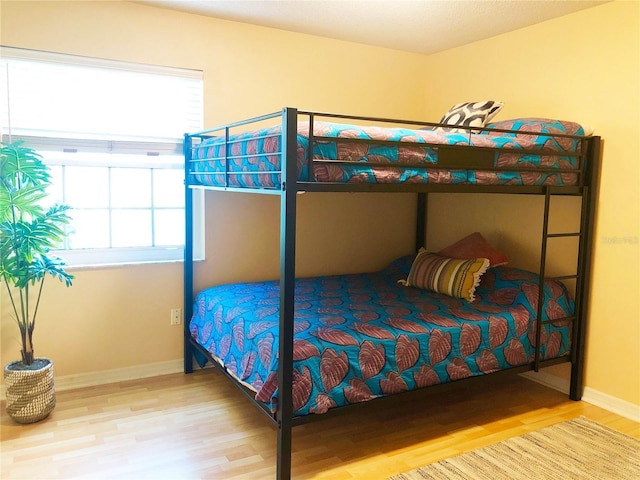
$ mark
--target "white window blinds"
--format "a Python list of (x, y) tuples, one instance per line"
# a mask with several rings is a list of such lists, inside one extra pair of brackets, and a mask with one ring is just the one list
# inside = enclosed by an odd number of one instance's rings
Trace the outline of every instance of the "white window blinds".
[(20, 136), (141, 141), (181, 141), (183, 133), (202, 128), (202, 71), (136, 64), (6, 47), (0, 47), (0, 93), (0, 122), (2, 133)]
[[(62, 256), (69, 264), (77, 266), (181, 260), (184, 241), (184, 184), (182, 146), (184, 133), (201, 130), (203, 125), (203, 80), (201, 71), (145, 65), (5, 47), (0, 47), (0, 131), (4, 143), (23, 139), (28, 147), (38, 150), (52, 170), (51, 200), (69, 205), (72, 219), (70, 235), (61, 247)], [(194, 216), (194, 231), (203, 229), (202, 196), (197, 196), (196, 205), (200, 209)], [(197, 257), (203, 255), (202, 242), (195, 245)]]

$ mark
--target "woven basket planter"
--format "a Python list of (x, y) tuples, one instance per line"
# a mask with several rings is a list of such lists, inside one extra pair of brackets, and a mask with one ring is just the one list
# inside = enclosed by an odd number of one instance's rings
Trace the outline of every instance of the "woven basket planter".
[(7, 364), (4, 369), (4, 378), (6, 389), (6, 406), (7, 414), (17, 422), (25, 424), (37, 422), (47, 417), (54, 408), (56, 403), (53, 370), (53, 362), (45, 358), (40, 358), (35, 360), (31, 366), (27, 367), (18, 361)]

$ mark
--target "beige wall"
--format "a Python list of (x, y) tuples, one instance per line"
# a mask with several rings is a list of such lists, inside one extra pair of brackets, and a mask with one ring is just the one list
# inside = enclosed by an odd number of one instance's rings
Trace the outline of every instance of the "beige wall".
[[(575, 120), (593, 126), (604, 141), (603, 165), (595, 237), (595, 253), (588, 339), (586, 386), (640, 406), (640, 320), (639, 301), (640, 173), (640, 2), (625, 2), (610, 3), (467, 46), (431, 56), (427, 60), (430, 70), (447, 74), (430, 76), (427, 81), (426, 116), (436, 118), (454, 102), (489, 98), (504, 100), (505, 107), (496, 120), (524, 116), (534, 116)], [(505, 209), (496, 198), (475, 198), (436, 198), (432, 203), (432, 233), (429, 237), (435, 247), (456, 237), (459, 228), (448, 227), (448, 218), (465, 218), (469, 228), (479, 229), (512, 255), (515, 262), (525, 265), (535, 263), (539, 245), (531, 240), (539, 235), (540, 225), (528, 225), (530, 214), (541, 209), (540, 199), (512, 199)], [(570, 215), (571, 206), (563, 206), (562, 216)], [(558, 256), (565, 253), (561, 246)], [(431, 97), (428, 92), (439, 92)]]
[[(405, 118), (420, 118), (424, 103), (422, 86), (424, 69), (422, 56), (190, 15), (126, 2), (2, 2), (1, 41), (4, 45), (203, 70), (205, 82), (205, 125), (210, 127), (249, 116), (267, 113), (288, 106), (326, 111)], [(71, 290), (49, 280), (42, 303), (35, 339), (36, 353), (54, 359), (58, 376), (113, 369), (182, 358), (182, 328), (169, 325), (169, 310), (182, 305), (182, 263), (75, 270), (76, 279)], [(300, 231), (299, 270), (300, 275), (378, 269), (392, 258), (412, 251), (414, 202), (407, 196), (374, 196), (343, 194), (324, 196), (305, 194), (299, 198)], [(276, 197), (208, 193), (206, 219), (210, 232), (207, 243), (207, 262), (197, 266), (197, 286), (232, 281), (277, 277), (279, 261), (279, 201)], [(3, 292), (1, 354), (2, 364), (19, 357), (18, 333), (9, 315), (7, 297)], [(330, 217), (332, 225), (313, 221)]]
[[(606, 141), (598, 226), (586, 386), (640, 406), (639, 381), (638, 243), (610, 243), (609, 238), (638, 238), (638, 83), (638, 3), (624, 2), (609, 4), (461, 48), (428, 57), (217, 20), (119, 2), (2, 2), (1, 44), (139, 62), (202, 69), (205, 74), (205, 122), (207, 127), (288, 106), (348, 113), (435, 120), (454, 102), (497, 97), (507, 103), (499, 118), (534, 115), (572, 119), (593, 125)], [(169, 325), (169, 309), (182, 304), (182, 264), (80, 270), (72, 290), (50, 283), (36, 337), (37, 353), (55, 358), (59, 376), (181, 358), (181, 331)], [(409, 196), (319, 195), (300, 196), (299, 275), (378, 268), (390, 259), (411, 250), (413, 202)], [(228, 281), (274, 277), (278, 262), (278, 200), (272, 197), (211, 193), (207, 197), (207, 226), (223, 225), (208, 236), (208, 262), (198, 265), (197, 286)], [(522, 266), (533, 266), (539, 247), (530, 240), (540, 227), (527, 225), (528, 214), (540, 208), (539, 198), (508, 199), (516, 207), (505, 212), (500, 199), (477, 196), (442, 197), (434, 195), (430, 203), (430, 246), (438, 247), (472, 230), (480, 230)], [(17, 357), (18, 347), (4, 303), (2, 321), (2, 363)], [(576, 206), (570, 202), (561, 208), (558, 226), (574, 215)], [(308, 74), (309, 64), (320, 65), (316, 74)], [(310, 51), (319, 57), (313, 61), (302, 53)], [(330, 227), (316, 219), (331, 218)], [(466, 219), (451, 226), (450, 218)], [(555, 256), (564, 256), (564, 246)]]

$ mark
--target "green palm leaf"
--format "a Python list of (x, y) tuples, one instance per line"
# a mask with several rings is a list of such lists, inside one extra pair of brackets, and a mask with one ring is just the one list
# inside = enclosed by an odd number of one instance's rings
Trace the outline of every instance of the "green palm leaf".
[[(65, 271), (63, 261), (49, 253), (51, 249), (60, 247), (67, 233), (66, 228), (70, 221), (67, 205), (55, 205), (46, 209), (43, 204), (47, 197), (45, 190), (50, 183), (50, 174), (40, 155), (18, 142), (11, 144), (2, 144), (0, 154), (0, 278), (6, 285), (14, 315), (21, 333), (23, 362), (29, 364), (33, 360), (32, 337), (44, 280), (47, 275), (64, 282), (66, 286), (71, 286), (73, 277)], [(35, 295), (35, 302), (30, 302), (30, 286), (38, 285)]]

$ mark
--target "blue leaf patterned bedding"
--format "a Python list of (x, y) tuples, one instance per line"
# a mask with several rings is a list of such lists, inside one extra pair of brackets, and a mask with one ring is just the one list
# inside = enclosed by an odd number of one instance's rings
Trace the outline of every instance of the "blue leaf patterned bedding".
[[(480, 134), (444, 133), (432, 129), (382, 128), (323, 122), (314, 122), (314, 136), (326, 137), (314, 142), (312, 156), (321, 163), (313, 163), (310, 171), (306, 161), (309, 144), (309, 124), (302, 122), (298, 125), (297, 146), (298, 179), (302, 181), (339, 183), (418, 183), (500, 185), (575, 185), (578, 180), (577, 170), (578, 158), (569, 154), (581, 152), (582, 146), (579, 139), (568, 137), (550, 137), (550, 133), (580, 135), (584, 133), (581, 126), (572, 122), (557, 121), (553, 128), (532, 133), (513, 134), (488, 130)], [(231, 135), (227, 144), (224, 137), (212, 137), (193, 147), (190, 170), (190, 183), (201, 185), (258, 188), (279, 188), (281, 179), (280, 170), (280, 126)], [(481, 149), (498, 149), (492, 155), (492, 167), (503, 170), (439, 167), (439, 146), (472, 146)], [(401, 144), (389, 144), (384, 142), (409, 142)], [(513, 129), (523, 126), (509, 124)], [(524, 127), (530, 127), (530, 121)]]
[[(537, 274), (509, 267), (494, 267), (484, 274), (473, 303), (435, 293), (400, 285), (396, 281), (407, 276), (413, 257), (403, 257), (378, 273), (358, 274), (297, 279), (295, 291), (294, 375), (293, 394), (296, 415), (325, 412), (331, 408), (400, 392), (485, 374), (532, 362), (534, 357), (538, 293)], [(279, 292), (278, 281), (216, 286), (202, 291), (196, 298), (190, 329), (193, 338), (210, 352), (230, 373), (256, 393), (256, 398), (275, 410), (277, 403)], [(567, 319), (543, 325), (541, 355), (543, 360), (564, 356), (570, 352), (571, 324)], [(574, 306), (562, 283), (546, 280), (543, 319), (561, 319), (572, 314)]]

